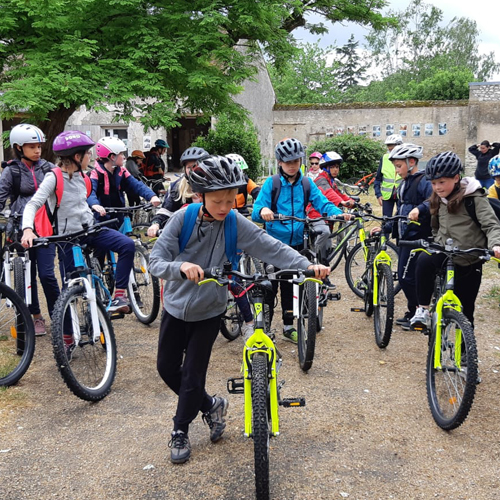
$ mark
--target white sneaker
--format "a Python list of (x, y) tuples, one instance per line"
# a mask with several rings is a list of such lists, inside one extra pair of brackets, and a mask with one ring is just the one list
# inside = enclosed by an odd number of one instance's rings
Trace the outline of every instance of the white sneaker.
[(243, 337), (245, 341), (246, 342), (254, 332), (254, 323), (243, 323), (241, 330)]
[(422, 307), (418, 307), (414, 316), (410, 319), (410, 323), (411, 327), (422, 327), (430, 330), (431, 324), (431, 319), (430, 315), (429, 310)]

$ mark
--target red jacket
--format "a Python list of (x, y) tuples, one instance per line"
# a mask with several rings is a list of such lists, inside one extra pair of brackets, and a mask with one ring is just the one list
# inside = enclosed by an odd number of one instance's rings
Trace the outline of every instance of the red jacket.
[[(340, 192), (335, 183), (330, 183), (330, 177), (327, 173), (323, 171), (318, 175), (314, 181), (317, 186), (321, 191), (327, 198), (331, 202), (338, 206), (340, 205), (342, 201), (347, 201), (351, 199), (350, 197)], [(306, 213), (309, 218), (318, 218), (322, 215), (313, 208), (311, 204), (309, 204), (306, 210)]]

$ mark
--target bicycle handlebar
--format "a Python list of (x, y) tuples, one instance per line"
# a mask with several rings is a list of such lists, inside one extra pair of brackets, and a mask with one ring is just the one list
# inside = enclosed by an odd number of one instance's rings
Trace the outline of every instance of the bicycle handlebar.
[(143, 209), (146, 210), (152, 207), (152, 203), (145, 203), (147, 204), (125, 207), (104, 207), (106, 211), (107, 214), (121, 213), (125, 213), (132, 212)]
[(398, 245), (402, 247), (407, 247), (415, 249), (421, 248), (431, 253), (444, 253), (450, 255), (469, 254), (475, 252), (481, 253), (485, 255), (491, 256), (495, 255), (494, 251), (484, 248), (471, 248), (464, 250), (460, 249), (457, 247), (451, 247), (452, 243), (449, 245), (443, 246), (437, 243), (433, 242), (429, 242), (423, 238), (418, 240), (399, 240)]
[(116, 219), (111, 219), (106, 221), (94, 224), (76, 232), (37, 238), (33, 239), (33, 247), (40, 246), (49, 245), (47, 244), (73, 240), (85, 234), (85, 236), (99, 232), (107, 226), (117, 223), (119, 221)]
[[(209, 268), (203, 269), (204, 279), (216, 279), (229, 276), (235, 276), (248, 281), (254, 281), (277, 280), (282, 279), (286, 276), (292, 277), (297, 274), (306, 278), (314, 277), (316, 272), (312, 269), (300, 270), (302, 269), (285, 269), (270, 273), (263, 273), (265, 274), (258, 273), (251, 275), (247, 275), (235, 270), (223, 269), (213, 267)], [(186, 275), (181, 270), (181, 275), (183, 279), (187, 279)]]

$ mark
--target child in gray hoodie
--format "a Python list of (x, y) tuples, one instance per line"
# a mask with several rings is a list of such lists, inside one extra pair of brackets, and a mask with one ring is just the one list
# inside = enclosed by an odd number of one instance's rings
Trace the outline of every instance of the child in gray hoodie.
[[(160, 328), (157, 368), (164, 381), (178, 396), (177, 412), (174, 418), (174, 427), (170, 445), (172, 463), (184, 463), (189, 459), (191, 450), (188, 435), (189, 425), (201, 411), (210, 428), (210, 438), (213, 443), (219, 440), (224, 432), (228, 401), (221, 397), (211, 397), (205, 390), (206, 375), (212, 347), (218, 333), (221, 319), (226, 307), (227, 293), (225, 287), (198, 286), (198, 282), (204, 278), (203, 268), (220, 267), (229, 259), (225, 252), (225, 220), (233, 205), (238, 187), (246, 183), (242, 172), (232, 160), (216, 155), (203, 160), (190, 172), (188, 180), (193, 191), (203, 196), (203, 203), (191, 235), (184, 249), (180, 253), (179, 240), (187, 209), (182, 209), (174, 214), (153, 248), (150, 258), (150, 269), (152, 274), (166, 280), (164, 291), (164, 312)], [(270, 236), (236, 211), (237, 248), (242, 249), (249, 254), (276, 266), (301, 269), (314, 268), (317, 278), (324, 278), (330, 269), (320, 265), (314, 266), (296, 251)], [(182, 272), (188, 279), (182, 279)]]

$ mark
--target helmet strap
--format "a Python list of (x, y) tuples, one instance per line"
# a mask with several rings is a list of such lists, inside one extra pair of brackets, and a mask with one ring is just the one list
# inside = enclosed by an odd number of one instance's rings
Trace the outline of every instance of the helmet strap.
[(279, 171), (282, 176), (288, 181), (289, 181), (297, 176), (297, 174), (293, 175), (292, 176), (286, 173), (281, 166), (280, 164), (279, 166)]
[(205, 216), (214, 219), (214, 217), (210, 214), (206, 208), (205, 203), (205, 193), (203, 193), (202, 200), (203, 198), (202, 211), (202, 218)]

